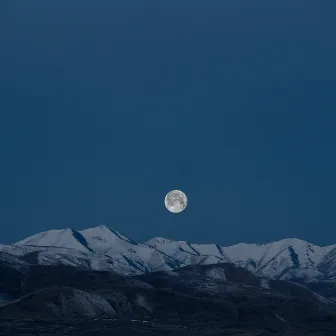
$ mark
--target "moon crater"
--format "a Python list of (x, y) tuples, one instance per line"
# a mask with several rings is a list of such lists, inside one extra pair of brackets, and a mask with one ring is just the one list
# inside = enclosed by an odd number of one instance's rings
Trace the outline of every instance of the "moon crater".
[(170, 212), (177, 213), (181, 212), (186, 208), (187, 204), (187, 198), (185, 194), (182, 191), (178, 190), (172, 190), (166, 195), (165, 200), (165, 205), (166, 207)]

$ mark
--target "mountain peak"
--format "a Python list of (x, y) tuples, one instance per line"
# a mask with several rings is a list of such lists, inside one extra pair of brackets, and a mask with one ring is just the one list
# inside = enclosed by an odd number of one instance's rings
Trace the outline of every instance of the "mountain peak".
[(92, 227), (100, 230), (105, 230), (112, 231), (112, 230), (109, 226), (105, 225), (100, 225), (96, 227)]
[(75, 249), (84, 252), (90, 251), (87, 245), (85, 238), (78, 232), (70, 228), (65, 228), (67, 229), (51, 230), (47, 231), (36, 234), (25, 239), (15, 243), (14, 245), (28, 245), (44, 247), (61, 247)]
[(136, 245), (138, 244), (121, 233), (112, 229), (105, 225), (99, 225), (99, 226), (86, 229), (79, 232), (86, 240), (92, 249), (101, 252), (106, 253), (108, 250), (121, 244), (129, 244)]
[(159, 247), (160, 245), (165, 244), (170, 242), (174, 242), (173, 241), (162, 237), (156, 237), (154, 238), (153, 238), (145, 242), (146, 245), (151, 246), (155, 246)]

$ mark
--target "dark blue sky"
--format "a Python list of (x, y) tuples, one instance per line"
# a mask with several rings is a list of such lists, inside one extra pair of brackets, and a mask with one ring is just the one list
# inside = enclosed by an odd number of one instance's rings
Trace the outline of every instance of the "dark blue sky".
[[(243, 241), (261, 243), (293, 236), (321, 244), (336, 244), (336, 88), (335, 5), (333, 1), (199, 1), (41, 1), (22, 1), (1, 1), (0, 8), (0, 207), (1, 242), (9, 243), (43, 230), (70, 227), (77, 229), (106, 224), (136, 240), (143, 240), (156, 236), (207, 243), (231, 244)], [(175, 216), (164, 208), (164, 196), (170, 189), (182, 189), (189, 198), (188, 210)]]

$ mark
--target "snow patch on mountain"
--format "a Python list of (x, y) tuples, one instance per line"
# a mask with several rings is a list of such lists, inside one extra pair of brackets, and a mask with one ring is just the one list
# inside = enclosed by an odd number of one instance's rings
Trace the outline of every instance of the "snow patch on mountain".
[(64, 247), (78, 250), (84, 252), (92, 251), (88, 246), (86, 241), (84, 237), (78, 232), (72, 229), (68, 228), (69, 229), (57, 230), (52, 230), (39, 233), (20, 241), (14, 244), (20, 246), (25, 245), (49, 247), (49, 246), (54, 247)]
[(149, 303), (147, 299), (144, 295), (138, 294), (137, 294), (135, 302), (137, 306), (139, 306), (143, 308), (149, 312), (151, 313), (153, 310), (153, 308)]
[(222, 268), (218, 268), (214, 267), (206, 270), (205, 275), (212, 278), (217, 279), (224, 281), (227, 280), (226, 274), (224, 269)]
[(183, 241), (174, 241), (159, 237), (149, 240), (145, 245), (155, 248), (176, 259), (182, 264), (186, 265), (193, 264), (211, 264), (224, 262), (228, 260), (226, 256), (220, 253), (220, 248), (215, 245), (199, 245), (193, 244)]
[(161, 237), (157, 237), (150, 240), (146, 242), (146, 245), (156, 248), (160, 250), (171, 256), (176, 257), (178, 258), (180, 253), (182, 252), (187, 253), (193, 255), (199, 255), (191, 246), (190, 244), (184, 241), (175, 241), (166, 239)]
[(105, 316), (112, 316), (116, 314), (115, 310), (111, 306), (107, 300), (101, 296), (94, 294), (85, 292), (80, 290), (74, 289), (72, 297), (67, 297), (63, 294), (62, 299), (63, 308), (65, 308), (65, 313), (71, 314), (75, 313), (81, 316), (85, 316), (91, 318)]
[(118, 248), (123, 249), (126, 247), (130, 249), (133, 246), (137, 246), (138, 244), (117, 231), (115, 231), (104, 225), (80, 231), (79, 232), (85, 239), (90, 248), (96, 252), (100, 252), (105, 254), (112, 251), (119, 254)]

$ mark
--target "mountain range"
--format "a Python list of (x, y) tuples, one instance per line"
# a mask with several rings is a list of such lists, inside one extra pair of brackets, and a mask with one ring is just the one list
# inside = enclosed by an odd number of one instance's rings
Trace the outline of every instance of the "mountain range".
[(228, 262), (247, 269), (258, 276), (280, 280), (299, 279), (306, 281), (316, 281), (321, 280), (336, 281), (336, 245), (322, 247), (296, 238), (285, 239), (267, 244), (248, 244), (242, 243), (230, 246), (221, 246), (217, 244), (195, 244), (184, 241), (175, 241), (159, 237), (151, 239), (144, 243), (139, 243), (104, 225), (80, 231), (76, 231), (70, 228), (62, 230), (52, 230), (36, 234), (11, 245), (0, 245), (0, 252), (3, 259), (5, 254), (24, 262), (45, 265), (52, 265), (59, 264), (86, 267), (95, 270), (112, 270), (123, 275), (134, 275), (163, 270), (171, 270), (188, 265), (202, 264), (202, 265)]
[(241, 244), (226, 247), (215, 244), (194, 244), (183, 241), (174, 241), (163, 238), (154, 238), (144, 243), (139, 243), (106, 226), (99, 226), (80, 231), (69, 229), (42, 232), (10, 245), (0, 245), (0, 335), (18, 335), (25, 334), (54, 335), (56, 328), (61, 335), (91, 335), (95, 334), (132, 335), (239, 335), (334, 336), (336, 332), (336, 293), (335, 262), (336, 246), (321, 247), (298, 239), (287, 239), (265, 245)]

